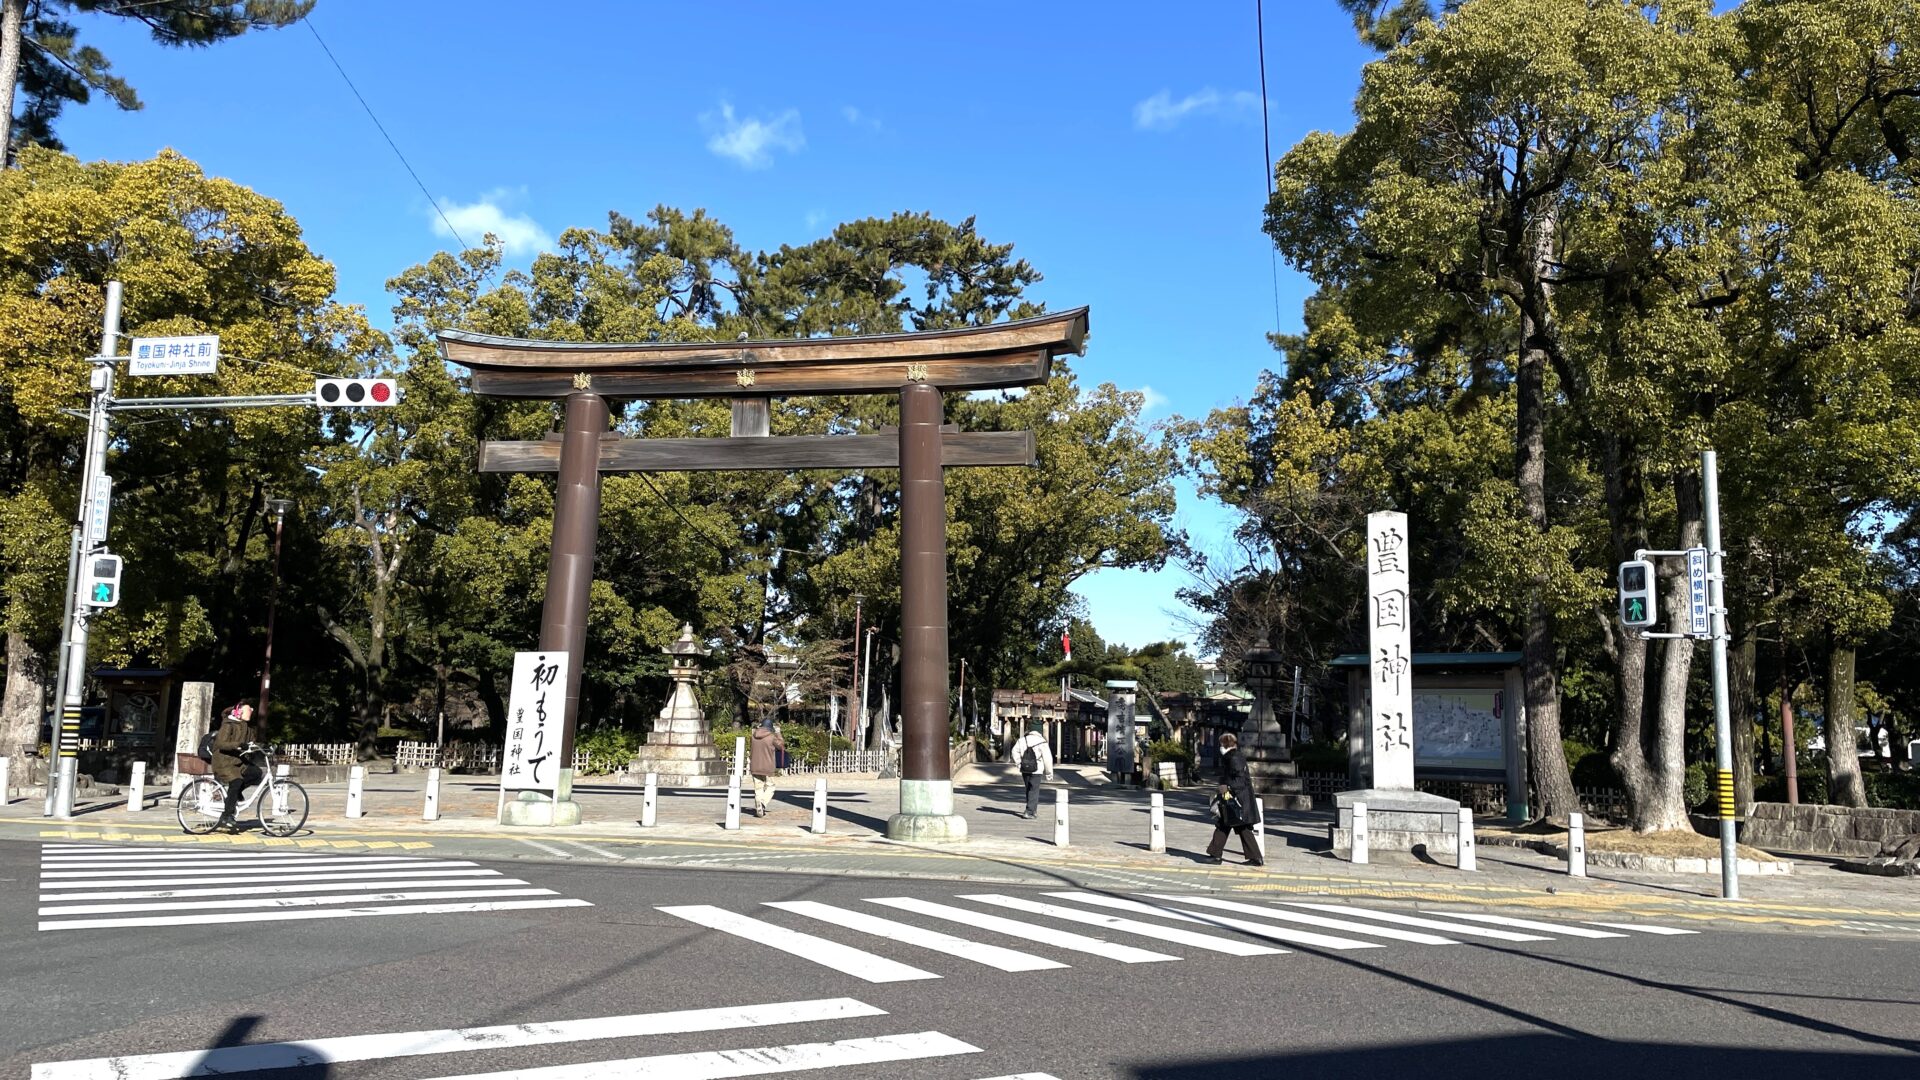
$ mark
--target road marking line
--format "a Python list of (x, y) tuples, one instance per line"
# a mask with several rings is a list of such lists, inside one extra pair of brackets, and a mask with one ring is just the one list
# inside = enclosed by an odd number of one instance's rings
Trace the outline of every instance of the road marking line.
[(1451, 939), (1431, 934), (1300, 913), (1210, 897), (1163, 895), (1154, 895), (1154, 899), (1255, 915), (1260, 918), (1276, 920), (1424, 945), (1456, 945), (1460, 943)]
[(768, 902), (764, 905), (791, 912), (853, 930), (907, 943), (1010, 972), (1058, 969), (1069, 966), (1053, 960), (994, 945), (979, 943), (944, 933), (856, 911), (812, 901)]
[(370, 849), (381, 849), (394, 848), (399, 846), (395, 841), (374, 841), (366, 843), (366, 847)]
[(1649, 924), (1601, 922), (1589, 921), (1590, 925), (1664, 936), (1694, 935), (1700, 933), (1694, 930), (1661, 926)]
[[(268, 875), (240, 875), (190, 876), (145, 880), (137, 883), (145, 886), (234, 884), (251, 882), (263, 886), (288, 882), (342, 881), (423, 876), (446, 877), (473, 877), (496, 876), (498, 871), (487, 869), (415, 869), (366, 870), (349, 869), (335, 872), (291, 873)], [(44, 888), (74, 889), (79, 888), (112, 888), (131, 884), (120, 877), (88, 880), (66, 880), (42, 883)]]
[(559, 848), (536, 841), (524, 838), (517, 838), (523, 843), (559, 858), (571, 860), (576, 857), (573, 854)]
[(410, 850), (425, 849), (433, 847), (433, 843), (422, 841), (407, 841), (405, 842), (400, 842), (398, 846), (404, 850)]
[(984, 1080), (1058, 1080), (1058, 1078), (1046, 1073), (1022, 1073), (990, 1078)]
[(870, 898), (869, 902), (956, 922), (1059, 948), (1096, 955), (1130, 964), (1137, 963), (1176, 961), (1180, 958), (1038, 924), (1028, 923), (909, 897)]
[(306, 848), (324, 846), (330, 846), (331, 841), (315, 838), (317, 839), (303, 839), (295, 841), (298, 847)]
[(1341, 913), (1355, 917), (1440, 930), (1459, 935), (1513, 942), (1523, 942), (1551, 940), (1540, 936), (1459, 924), (1393, 912), (1379, 911), (1343, 905), (1296, 902), (1285, 902), (1289, 906)]
[(212, 1076), (394, 1058), (551, 1045), (604, 1039), (680, 1034), (887, 1015), (885, 1011), (847, 997), (489, 1027), (399, 1032), (248, 1045), (146, 1055), (76, 1060), (33, 1065), (31, 1080), (171, 1080), (178, 1077)]
[(1428, 912), (1450, 918), (1479, 922), (1581, 938), (1613, 938), (1627, 936), (1619, 933), (1592, 930), (1579, 926), (1548, 923), (1540, 921), (1488, 914), (1449, 912)]
[(586, 900), (563, 899), (379, 906), (349, 909), (328, 909), (302, 912), (290, 911), (222, 913), (217, 914), (44, 921), (38, 925), (41, 931), (122, 926), (171, 926), (216, 923), (305, 920), (395, 915), (493, 911), (592, 906)]
[(981, 1049), (937, 1031), (922, 1032), (816, 1043), (699, 1052), (532, 1068), (440, 1078), (435, 1080), (716, 1080), (979, 1053)]
[(171, 902), (117, 903), (41, 906), (37, 912), (39, 916), (172, 910), (195, 910), (265, 908), (287, 909), (335, 904), (359, 904), (428, 899), (558, 895), (555, 890), (535, 887), (520, 888), (500, 887), (433, 892), (405, 891), (363, 893), (340, 896), (312, 896), (244, 899), (236, 900), (195, 900)]
[(174, 870), (203, 867), (221, 870), (243, 870), (256, 867), (273, 868), (304, 866), (369, 865), (431, 865), (439, 861), (410, 857), (348, 857), (326, 854), (276, 854), (260, 853), (244, 855), (208, 855), (195, 858), (176, 856), (162, 858), (138, 857), (43, 860), (41, 866), (43, 874), (73, 876), (75, 871), (83, 873), (104, 870), (130, 873), (145, 870)]
[[(317, 884), (306, 884), (209, 888), (178, 888), (143, 890), (118, 890), (72, 893), (43, 893), (38, 897), (41, 903), (66, 902), (117, 899), (163, 899), (222, 896), (253, 896), (298, 893), (337, 892), (372, 888), (395, 889), (442, 888), (464, 888), (482, 884), (472, 875), (441, 880), (425, 879), (393, 881), (379, 880), (339, 881)], [(490, 877), (484, 884), (505, 886), (530, 884), (522, 879), (501, 877), (496, 880)]]
[(395, 869), (425, 865), (476, 865), (469, 861), (456, 862), (452, 861), (423, 864), (416, 859), (356, 858), (337, 859), (323, 856), (322, 861), (280, 864), (188, 864), (164, 868), (130, 869), (108, 866), (63, 870), (41, 870), (42, 880), (96, 877), (104, 873), (124, 878), (176, 876), (201, 867), (213, 873), (238, 873), (265, 876), (286, 872), (310, 872), (329, 867), (364, 869)]
[(705, 927), (752, 941), (871, 982), (883, 983), (940, 978), (935, 974), (823, 938), (790, 929), (708, 905), (658, 906), (659, 911)]
[(615, 861), (624, 861), (624, 856), (606, 851), (578, 841), (566, 841), (598, 857)]
[(1098, 912), (1093, 912), (998, 894), (970, 894), (959, 898), (1149, 937), (1165, 941), (1236, 956), (1279, 955), (1287, 951), (1268, 946), (1216, 937), (1173, 927), (1156, 925)]
[(1048, 895), (1105, 907), (1178, 921), (1234, 930), (1253, 936), (1295, 945), (1305, 945), (1343, 951), (1347, 950), (1385, 947), (1377, 942), (1352, 940), (1216, 914), (1185, 911), (1118, 898), (1083, 892), (1055, 892)]

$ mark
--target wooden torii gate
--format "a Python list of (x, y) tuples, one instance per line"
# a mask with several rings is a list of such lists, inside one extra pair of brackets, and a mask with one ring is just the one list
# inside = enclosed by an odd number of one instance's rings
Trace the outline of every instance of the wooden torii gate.
[[(542, 441), (483, 443), (482, 472), (558, 472), (551, 555), (538, 648), (570, 653), (559, 762), (571, 764), (598, 522), (602, 471), (900, 468), (902, 496), (902, 757), (900, 811), (887, 823), (890, 838), (926, 841), (964, 839), (967, 823), (955, 813), (947, 736), (948, 648), (944, 467), (1033, 465), (1036, 450), (1032, 432), (961, 432), (943, 424), (942, 392), (1027, 386), (1045, 382), (1055, 356), (1081, 352), (1089, 320), (1084, 308), (985, 327), (872, 336), (712, 343), (607, 344), (536, 341), (447, 330), (437, 334), (443, 358), (469, 368), (477, 395), (564, 401), (565, 428)], [(901, 418), (897, 435), (769, 436), (769, 402), (778, 396), (892, 393), (900, 394)], [(610, 433), (608, 398), (730, 398), (734, 412), (730, 438), (625, 439)], [(579, 822), (570, 769), (562, 769), (554, 800), (509, 803), (509, 823), (558, 826)]]

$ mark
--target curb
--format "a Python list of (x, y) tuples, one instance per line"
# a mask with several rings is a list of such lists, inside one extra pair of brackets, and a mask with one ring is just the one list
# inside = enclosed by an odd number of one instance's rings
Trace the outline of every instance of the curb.
[[(1664, 856), (1597, 849), (1589, 845), (1585, 858), (1588, 865), (1649, 872), (1688, 874), (1719, 874), (1722, 861), (1718, 858)], [(1566, 844), (1544, 839), (1529, 839), (1508, 835), (1491, 835), (1477, 838), (1480, 845), (1524, 849), (1563, 859), (1569, 854)], [(1792, 874), (1792, 862), (1784, 860), (1761, 861), (1742, 858), (1736, 860), (1737, 873), (1744, 876), (1767, 876)]]

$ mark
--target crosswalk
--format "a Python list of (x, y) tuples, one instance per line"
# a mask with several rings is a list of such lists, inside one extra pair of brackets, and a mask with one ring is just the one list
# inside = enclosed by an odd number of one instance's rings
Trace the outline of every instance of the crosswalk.
[(291, 921), (592, 906), (470, 862), (407, 856), (351, 856), (287, 849), (250, 851), (174, 850), (95, 844), (44, 844), (40, 855), (38, 930), (42, 931)]
[[(937, 1030), (890, 1031), (886, 1011), (852, 998), (840, 997), (482, 1027), (392, 1032), (40, 1063), (32, 1065), (31, 1080), (156, 1080), (254, 1073), (295, 1068), (326, 1072), (333, 1066), (357, 1062), (450, 1058), (449, 1062), (423, 1061), (424, 1075), (440, 1080), (637, 1080), (644, 1078), (709, 1080), (912, 1062), (912, 1076), (929, 1076), (928, 1067), (982, 1052), (982, 1048)], [(501, 1070), (451, 1073), (445, 1070), (516, 1050), (603, 1042), (621, 1042), (630, 1056)], [(870, 1034), (835, 1039), (738, 1045), (766, 1040), (756, 1029), (830, 1023), (868, 1029)], [(647, 1054), (646, 1039), (708, 1033), (727, 1044), (724, 1048)], [(1058, 1080), (1048, 1073), (1030, 1072), (981, 1080)]]
[[(942, 979), (932, 963), (908, 952), (910, 962), (869, 950), (875, 941), (891, 942), (1010, 973), (1059, 969), (1093, 958), (1127, 964), (1178, 962), (1184, 949), (1236, 957), (1270, 957), (1305, 949), (1341, 952), (1407, 945), (1438, 947), (1475, 944), (1527, 945), (1564, 939), (1596, 940), (1697, 934), (1695, 930), (1647, 923), (1555, 921), (1473, 912), (1373, 908), (1357, 904), (1277, 900), (1257, 902), (1213, 896), (1152, 893), (1122, 896), (1078, 890), (1046, 892), (1043, 899), (992, 893), (961, 894), (950, 903), (909, 896), (869, 896), (858, 907), (811, 901), (769, 901), (750, 914), (708, 904), (661, 906), (656, 910), (713, 931), (742, 939), (874, 984)], [(938, 922), (940, 929), (875, 914), (865, 904)], [(774, 913), (802, 916), (809, 929), (786, 925)], [(1062, 922), (1109, 932), (1103, 936), (1062, 928)], [(950, 932), (955, 925), (975, 932), (970, 935)], [(1119, 939), (1146, 940), (1151, 949)], [(1029, 916), (1016, 919), (991, 909)]]

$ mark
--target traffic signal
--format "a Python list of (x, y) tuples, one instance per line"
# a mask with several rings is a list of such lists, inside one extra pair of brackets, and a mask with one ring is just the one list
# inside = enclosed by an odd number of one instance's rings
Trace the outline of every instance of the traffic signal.
[(324, 379), (317, 379), (315, 392), (318, 405), (342, 407), (390, 407), (397, 404), (400, 396), (395, 380), (383, 378), (353, 379)]
[(122, 556), (104, 553), (88, 557), (83, 585), (83, 600), (89, 606), (95, 608), (110, 608), (119, 605), (123, 564)]
[(1626, 627), (1648, 627), (1657, 623), (1656, 578), (1653, 564), (1646, 560), (1633, 560), (1619, 564), (1618, 575), (1620, 621)]

